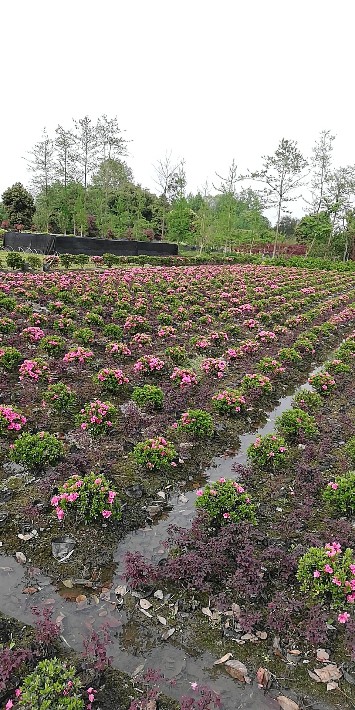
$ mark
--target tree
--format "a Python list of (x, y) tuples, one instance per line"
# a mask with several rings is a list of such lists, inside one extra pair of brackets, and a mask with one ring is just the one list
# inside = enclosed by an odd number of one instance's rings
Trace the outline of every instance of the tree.
[(32, 182), (36, 192), (40, 192), (44, 191), (46, 195), (50, 185), (53, 180), (55, 168), (54, 157), (54, 145), (53, 140), (49, 138), (46, 130), (44, 128), (42, 138), (34, 147), (30, 153), (31, 158), (27, 161), (29, 165), (29, 169), (33, 174)]
[(295, 229), (295, 234), (297, 241), (302, 242), (307, 244), (307, 256), (313, 251), (314, 247), (322, 247), (322, 250), (325, 252), (332, 233), (332, 223), (329, 216), (329, 213), (325, 211), (321, 211), (311, 215), (307, 215), (300, 220)]
[(35, 212), (34, 200), (31, 194), (26, 190), (22, 184), (18, 182), (11, 186), (3, 193), (2, 198), (3, 204), (11, 227), (13, 227), (17, 224), (22, 224), (26, 229), (30, 229), (32, 225), (33, 216)]
[(216, 174), (220, 181), (220, 184), (217, 188), (214, 184), (213, 186), (217, 191), (223, 194), (229, 194), (235, 197), (237, 182), (244, 178), (238, 174), (237, 166), (234, 157), (230, 166), (229, 167), (228, 174), (225, 178), (217, 173)]
[(173, 200), (183, 196), (185, 194), (186, 182), (186, 177), (184, 165), (184, 161), (180, 160), (174, 161), (171, 154), (166, 153), (165, 157), (157, 162), (156, 166), (154, 166), (156, 174), (155, 182), (161, 188), (162, 206), (162, 212), (161, 235), (164, 240), (165, 232), (166, 217), (168, 210), (168, 206)]
[(267, 156), (262, 156), (264, 162), (261, 170), (251, 174), (252, 178), (265, 185), (262, 191), (266, 207), (276, 207), (277, 213), (273, 254), (275, 256), (282, 214), (287, 211), (286, 206), (291, 202), (297, 199), (294, 191), (303, 184), (303, 172), (307, 164), (307, 162), (298, 149), (296, 141), (288, 140), (283, 138), (280, 142), (274, 154)]
[(195, 215), (189, 206), (188, 202), (184, 196), (179, 199), (175, 200), (172, 208), (167, 216), (167, 221), (169, 238), (173, 241), (189, 243), (196, 240), (193, 237), (195, 226)]
[(127, 141), (123, 138), (121, 129), (119, 128), (117, 118), (109, 119), (105, 113), (98, 120), (96, 128), (97, 142), (97, 146), (100, 153), (102, 162), (109, 160), (118, 160), (119, 157), (127, 154)]
[(318, 213), (325, 205), (325, 196), (328, 182), (330, 178), (331, 168), (333, 144), (335, 137), (329, 130), (323, 130), (320, 134), (319, 140), (315, 144), (312, 150), (313, 154), (311, 160), (311, 164), (313, 171), (311, 184), (312, 200), (312, 204), (313, 212)]
[(80, 178), (86, 191), (88, 184), (90, 175), (97, 162), (99, 141), (96, 127), (92, 123), (91, 119), (87, 116), (82, 117), (84, 118), (74, 121), (75, 131), (75, 142), (77, 154), (77, 160), (80, 172)]
[(100, 188), (106, 192), (117, 191), (127, 182), (133, 182), (133, 172), (125, 162), (111, 158), (108, 158), (101, 163), (97, 171), (93, 176), (91, 182), (94, 187)]
[(54, 140), (55, 154), (55, 176), (64, 186), (66, 189), (68, 182), (75, 182), (76, 172), (75, 136), (72, 132), (63, 128), (59, 124), (55, 132), (56, 136)]
[(300, 220), (289, 215), (285, 215), (280, 219), (279, 229), (279, 233), (287, 237), (294, 237), (296, 228)]
[[(323, 200), (329, 212), (332, 213), (333, 233), (344, 230), (346, 223), (346, 216), (348, 212), (352, 210), (354, 204), (355, 182), (355, 166), (347, 166), (338, 168), (331, 172), (328, 177)], [(330, 244), (332, 236), (328, 239)]]

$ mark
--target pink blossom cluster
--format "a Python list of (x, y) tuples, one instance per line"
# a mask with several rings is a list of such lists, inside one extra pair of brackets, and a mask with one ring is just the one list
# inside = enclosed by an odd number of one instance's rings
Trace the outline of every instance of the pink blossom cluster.
[(160, 372), (165, 367), (165, 362), (159, 358), (155, 356), (144, 356), (138, 360), (133, 366), (134, 372), (142, 374), (147, 374), (156, 372)]
[(217, 375), (218, 378), (222, 378), (224, 374), (227, 367), (226, 361), (220, 358), (208, 358), (201, 363), (201, 369), (207, 374), (211, 373)]
[(40, 363), (35, 360), (29, 360), (25, 359), (19, 369), (20, 379), (21, 382), (27, 378), (38, 381), (41, 376), (48, 370), (48, 366), (44, 364)]
[(40, 341), (44, 336), (44, 332), (41, 328), (32, 326), (33, 327), (29, 327), (25, 328), (22, 332), (22, 335), (24, 335), (34, 342)]
[(83, 409), (79, 410), (81, 414), (86, 414), (89, 422), (81, 422), (81, 430), (86, 430), (89, 424), (102, 425), (100, 424), (105, 423), (108, 427), (112, 427), (112, 422), (108, 420), (105, 421), (109, 411), (109, 406), (105, 403), (98, 399), (97, 399), (87, 405), (87, 410)]
[(242, 406), (246, 404), (246, 400), (244, 396), (235, 394), (231, 391), (227, 390), (224, 390), (214, 395), (212, 399), (219, 401), (223, 401), (230, 407), (234, 407), (234, 409), (238, 414), (241, 410)]
[(0, 405), (0, 427), (3, 419), (6, 427), (10, 431), (21, 431), (22, 426), (26, 424), (27, 420), (25, 416), (17, 412), (9, 405)]
[(181, 388), (183, 389), (197, 384), (197, 377), (195, 372), (191, 370), (186, 369), (177, 367), (175, 367), (171, 376), (170, 377), (173, 381), (178, 382)]
[(243, 321), (243, 326), (246, 327), (251, 330), (252, 329), (256, 328), (259, 324), (258, 323), (255, 319), (251, 318)]
[(127, 318), (124, 324), (124, 329), (127, 330), (131, 330), (132, 328), (136, 328), (137, 326), (146, 324), (146, 319), (143, 317), (139, 315), (132, 315)]
[[(355, 603), (355, 564), (350, 564), (349, 567), (351, 575), (351, 579), (347, 580), (343, 583), (334, 573), (334, 569), (332, 564), (326, 563), (322, 571), (324, 574), (334, 575), (331, 580), (333, 584), (339, 587), (344, 587), (344, 591), (346, 594), (346, 599), (348, 603), (353, 604)], [(333, 541), (332, 543), (327, 543), (325, 546), (326, 553), (330, 560), (335, 558), (339, 554), (341, 554), (342, 550), (341, 545), (337, 542)], [(347, 611), (339, 614), (338, 619), (339, 623), (346, 623), (350, 617)], [(321, 570), (315, 569), (312, 576), (316, 579), (320, 578), (321, 574)]]
[(114, 377), (118, 384), (120, 385), (129, 384), (129, 377), (125, 376), (122, 370), (118, 368), (119, 369), (114, 369), (104, 368), (98, 373), (97, 378), (100, 382), (104, 382), (110, 377)]
[(63, 360), (64, 362), (69, 363), (76, 362), (80, 363), (84, 363), (88, 359), (94, 355), (93, 351), (85, 350), (85, 348), (79, 346), (76, 350), (70, 351), (64, 355)]
[(138, 333), (133, 336), (131, 343), (140, 346), (138, 347), (142, 347), (146, 345), (150, 345), (152, 342), (152, 337), (150, 334), (146, 333)]
[(107, 352), (112, 355), (116, 355), (117, 354), (123, 356), (129, 356), (131, 355), (131, 351), (128, 346), (124, 343), (110, 343), (106, 348), (106, 352)]
[(258, 332), (256, 337), (262, 342), (271, 342), (277, 339), (277, 338), (276, 334), (272, 331), (271, 331), (262, 330)]
[(159, 329), (157, 333), (159, 337), (175, 337), (176, 332), (176, 328), (172, 326), (166, 325), (168, 326), (163, 326)]

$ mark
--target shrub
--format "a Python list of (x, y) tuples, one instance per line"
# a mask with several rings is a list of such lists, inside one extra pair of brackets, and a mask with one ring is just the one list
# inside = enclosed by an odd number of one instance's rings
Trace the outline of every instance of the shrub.
[(355, 436), (349, 439), (346, 444), (344, 448), (347, 455), (351, 463), (351, 465), (355, 465)]
[(321, 407), (322, 403), (322, 399), (318, 393), (302, 389), (295, 396), (292, 405), (297, 408), (302, 409), (309, 412), (315, 412)]
[(214, 433), (214, 425), (212, 416), (206, 411), (199, 409), (189, 409), (188, 411), (182, 414), (177, 426), (177, 431), (180, 433), (186, 433), (194, 439), (202, 439), (211, 437)]
[(29, 674), (25, 677), (21, 687), (21, 695), (19, 696), (18, 707), (33, 710), (65, 710), (84, 710), (85, 705), (81, 696), (82, 686), (80, 679), (76, 675), (76, 671), (74, 666), (70, 666), (56, 658), (40, 661), (33, 672)]
[(92, 312), (88, 312), (85, 317), (85, 321), (90, 325), (94, 325), (100, 327), (104, 326), (104, 320), (102, 316), (98, 313), (97, 313), (93, 311)]
[(103, 368), (98, 374), (94, 376), (94, 381), (100, 385), (103, 390), (109, 393), (116, 394), (124, 388), (129, 382), (129, 378), (125, 375), (121, 369), (115, 369)]
[(57, 356), (63, 352), (65, 348), (65, 340), (59, 336), (46, 336), (41, 339), (40, 344), (40, 349), (45, 351), (49, 355), (53, 357)]
[(0, 349), (0, 367), (8, 371), (11, 371), (17, 369), (20, 363), (23, 358), (20, 352), (16, 348), (12, 347), (5, 347)]
[(58, 412), (67, 412), (74, 408), (77, 400), (76, 395), (70, 388), (62, 382), (58, 382), (49, 386), (44, 393), (43, 398), (50, 406), (54, 410)]
[(355, 560), (352, 549), (346, 548), (343, 553), (339, 543), (334, 542), (326, 544), (324, 548), (312, 547), (300, 558), (296, 575), (302, 591), (309, 594), (311, 598), (319, 598), (326, 601), (330, 601), (335, 608), (342, 606), (345, 602), (353, 603), (355, 599)]
[(79, 255), (75, 255), (73, 258), (74, 263), (82, 268), (88, 264), (90, 259), (89, 255), (83, 254), (77, 254)]
[(82, 477), (75, 474), (60, 487), (58, 494), (53, 496), (50, 503), (56, 508), (56, 513), (59, 520), (63, 519), (66, 512), (70, 513), (74, 512), (79, 520), (83, 520), (87, 523), (99, 519), (105, 519), (120, 520), (122, 516), (117, 492), (113, 490), (109, 482), (105, 476), (101, 474), (90, 473)]
[(0, 293), (0, 308), (7, 311), (12, 312), (16, 307), (17, 303), (15, 299), (11, 297), (7, 296), (3, 295), (5, 294)]
[(270, 379), (266, 376), (262, 374), (254, 373), (256, 374), (247, 374), (243, 377), (241, 381), (241, 385), (240, 389), (243, 394), (256, 394), (260, 396), (270, 395), (273, 389)]
[(65, 354), (62, 360), (67, 363), (83, 363), (90, 358), (93, 357), (93, 351), (86, 350), (82, 347), (78, 347), (74, 350), (72, 350)]
[(284, 412), (281, 416), (276, 419), (276, 431), (288, 441), (293, 442), (297, 441), (300, 436), (307, 438), (314, 438), (320, 434), (314, 417), (305, 412), (302, 409), (294, 408)]
[(323, 371), (308, 378), (308, 381), (320, 395), (324, 396), (329, 395), (332, 390), (336, 387), (336, 382), (332, 375), (328, 371)]
[(8, 334), (14, 332), (16, 328), (15, 324), (12, 319), (8, 318), (4, 317), (6, 318), (0, 318), (0, 333)]
[(82, 430), (87, 430), (91, 435), (96, 436), (104, 434), (110, 431), (117, 416), (117, 409), (110, 403), (95, 399), (94, 401), (87, 403), (77, 416), (76, 421)]
[(270, 434), (256, 438), (255, 442), (248, 447), (247, 452), (248, 458), (255, 467), (260, 468), (264, 468), (267, 470), (277, 470), (286, 465), (288, 457), (288, 447), (283, 437)]
[(116, 343), (112, 342), (107, 345), (105, 351), (109, 354), (115, 359), (119, 359), (122, 357), (128, 357), (132, 354), (130, 349), (125, 343), (121, 342)]
[(217, 376), (219, 378), (223, 378), (227, 365), (226, 361), (220, 358), (208, 358), (201, 363), (201, 369), (205, 374), (209, 374)]
[(95, 338), (95, 334), (93, 330), (87, 327), (83, 327), (74, 331), (73, 336), (74, 340), (80, 344), (83, 345), (88, 345), (88, 344), (93, 342)]
[(175, 367), (171, 376), (170, 377), (171, 380), (182, 389), (192, 386), (196, 385), (198, 381), (196, 373), (192, 370), (188, 369), (184, 369), (177, 367)]
[(6, 262), (8, 267), (14, 269), (21, 269), (24, 267), (25, 261), (23, 257), (20, 254), (16, 252), (9, 252), (6, 257)]
[(28, 254), (30, 255), (26, 255), (26, 259), (29, 265), (32, 269), (41, 269), (42, 267), (42, 260), (40, 256), (33, 254)]
[(212, 396), (212, 403), (214, 408), (219, 414), (229, 416), (234, 416), (244, 411), (246, 403), (246, 399), (240, 390), (226, 389)]
[(119, 325), (112, 323), (108, 323), (104, 328), (103, 332), (105, 337), (120, 341), (122, 338), (123, 334), (123, 330)]
[(161, 373), (165, 368), (165, 362), (159, 358), (155, 356), (143, 356), (133, 365), (134, 372), (140, 375), (145, 375)]
[(281, 374), (285, 372), (285, 367), (283, 367), (281, 361), (276, 360), (275, 358), (269, 357), (263, 357), (257, 365), (257, 370), (265, 374), (270, 374), (277, 375)]
[(164, 400), (164, 395), (163, 391), (160, 387), (153, 385), (146, 384), (140, 387), (135, 387), (132, 394), (132, 400), (140, 407), (147, 407), (158, 410), (162, 408)]
[(6, 405), (0, 404), (0, 435), (4, 435), (9, 431), (19, 432), (26, 423), (27, 421), (26, 417), (23, 416), (19, 410), (15, 409), (10, 405)]
[(64, 446), (55, 436), (47, 432), (43, 431), (35, 434), (25, 433), (21, 434), (12, 446), (10, 453), (10, 459), (16, 463), (22, 464), (30, 470), (40, 469), (57, 464), (64, 452)]
[(165, 349), (165, 354), (174, 364), (179, 365), (183, 364), (188, 359), (188, 354), (184, 346), (172, 346)]
[(151, 470), (161, 470), (176, 465), (175, 460), (177, 457), (177, 453), (173, 444), (160, 435), (160, 437), (149, 439), (138, 443), (133, 450), (133, 455), (138, 465), (140, 465)]
[(37, 358), (33, 360), (24, 360), (22, 364), (19, 369), (20, 381), (27, 380), (37, 382), (40, 380), (44, 380), (48, 375), (48, 366), (42, 358)]
[(336, 374), (347, 373), (351, 372), (351, 368), (348, 364), (337, 358), (334, 359), (325, 363), (325, 366), (327, 370), (331, 375), (335, 373)]
[(238, 523), (245, 520), (254, 523), (256, 522), (255, 513), (255, 509), (250, 499), (243, 486), (234, 481), (222, 478), (215, 482), (207, 484), (204, 488), (197, 491), (197, 498), (195, 502), (196, 507), (205, 510), (209, 518), (211, 524), (215, 527), (219, 527), (231, 523)]
[(68, 269), (73, 262), (74, 260), (74, 256), (70, 254), (63, 254), (59, 256), (60, 260), (60, 265), (63, 266)]
[(21, 334), (22, 335), (32, 342), (37, 342), (41, 340), (44, 336), (44, 331), (39, 327), (31, 326), (24, 329)]
[(335, 512), (342, 515), (351, 516), (355, 514), (355, 471), (351, 471), (342, 476), (337, 476), (334, 480), (329, 482), (323, 494), (324, 499)]

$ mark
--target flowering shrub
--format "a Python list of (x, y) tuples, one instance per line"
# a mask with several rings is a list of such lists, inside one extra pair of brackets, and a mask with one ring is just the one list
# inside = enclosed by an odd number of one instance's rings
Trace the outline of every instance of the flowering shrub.
[(132, 338), (130, 342), (131, 347), (132, 346), (136, 346), (140, 348), (142, 348), (148, 346), (152, 344), (153, 340), (152, 336), (148, 333), (136, 333)]
[(94, 381), (101, 385), (102, 389), (107, 392), (114, 394), (116, 394), (123, 389), (125, 385), (129, 384), (129, 378), (125, 375), (121, 369), (115, 369), (103, 368), (98, 374), (94, 376)]
[(59, 336), (46, 336), (41, 339), (40, 344), (40, 348), (46, 352), (51, 356), (55, 357), (62, 353), (65, 347), (65, 343), (64, 339)]
[(242, 378), (241, 383), (241, 392), (244, 394), (250, 394), (262, 396), (268, 395), (272, 393), (273, 389), (270, 378), (262, 374), (255, 373), (253, 374), (247, 374)]
[(301, 586), (301, 590), (307, 593), (313, 598), (319, 598), (330, 601), (336, 609), (346, 603), (354, 604), (355, 600), (355, 560), (352, 549), (348, 548), (343, 551), (339, 542), (327, 543), (324, 548), (312, 547), (300, 558), (296, 575)]
[(14, 408), (10, 405), (6, 405), (0, 404), (0, 435), (3, 435), (9, 431), (19, 432), (26, 423), (27, 421), (26, 417), (21, 414), (18, 410)]
[(261, 469), (264, 468), (267, 470), (277, 470), (286, 465), (288, 457), (288, 448), (286, 442), (283, 437), (270, 434), (263, 436), (257, 437), (253, 444), (250, 445), (247, 450), (247, 454), (248, 458), (254, 466)]
[(72, 350), (65, 354), (62, 360), (67, 363), (83, 363), (94, 355), (92, 351), (86, 350), (82, 347), (78, 347), (74, 350)]
[(36, 434), (22, 433), (15, 441), (10, 450), (10, 459), (15, 462), (23, 465), (30, 470), (40, 469), (57, 464), (64, 452), (63, 444), (53, 435), (48, 432), (43, 431)]
[(328, 483), (323, 495), (324, 500), (328, 503), (331, 509), (336, 513), (342, 515), (351, 516), (355, 514), (355, 471), (351, 471), (342, 476), (338, 476), (333, 480)]
[(351, 465), (355, 465), (355, 436), (353, 436), (346, 442), (345, 449), (346, 454), (349, 459), (351, 463)]
[(0, 367), (8, 371), (11, 371), (16, 369), (23, 358), (20, 352), (16, 348), (12, 347), (0, 347)]
[(182, 346), (172, 346), (165, 349), (165, 354), (171, 361), (177, 365), (181, 365), (187, 360), (188, 356), (186, 349)]
[(323, 371), (308, 378), (308, 381), (320, 395), (324, 396), (329, 394), (336, 386), (336, 382), (332, 375), (328, 371)]
[(201, 370), (206, 374), (211, 374), (217, 376), (218, 378), (222, 378), (224, 374), (227, 367), (226, 361), (220, 358), (208, 358), (201, 363)]
[(157, 334), (160, 337), (174, 337), (176, 333), (176, 328), (170, 325), (166, 325), (159, 328)]
[(159, 437), (146, 440), (138, 443), (133, 450), (133, 456), (138, 464), (150, 470), (159, 470), (164, 469), (176, 464), (177, 453), (173, 444), (160, 435)]
[(122, 357), (128, 357), (132, 354), (129, 348), (125, 343), (121, 342), (116, 343), (111, 341), (106, 347), (106, 353), (110, 354), (113, 358), (118, 359)]
[(135, 373), (142, 375), (146, 375), (153, 374), (162, 373), (165, 367), (165, 362), (159, 358), (155, 356), (143, 356), (134, 364), (133, 368)]
[(93, 342), (95, 338), (95, 334), (93, 330), (87, 327), (83, 327), (74, 331), (73, 335), (73, 339), (78, 343), (82, 345), (88, 345), (88, 344)]
[(43, 395), (44, 401), (48, 403), (52, 409), (58, 412), (67, 412), (76, 406), (76, 395), (70, 388), (62, 382), (58, 382), (49, 386)]
[(232, 416), (239, 414), (245, 409), (246, 401), (245, 396), (238, 390), (226, 389), (220, 392), (219, 392), (212, 397), (213, 408), (221, 415)]
[(273, 358), (269, 357), (263, 357), (259, 362), (257, 366), (258, 370), (263, 373), (276, 375), (281, 374), (285, 372), (285, 367), (282, 366), (281, 362)]
[(140, 315), (132, 315), (128, 316), (124, 324), (124, 330), (128, 330), (132, 333), (143, 332), (149, 330), (149, 322), (145, 318)]
[(276, 334), (272, 331), (271, 331), (262, 330), (257, 333), (256, 338), (262, 342), (265, 343), (270, 343), (277, 340), (277, 338)]
[(194, 410), (190, 409), (188, 411), (182, 414), (177, 426), (177, 431), (180, 433), (186, 433), (196, 439), (203, 439), (213, 436), (214, 430), (214, 425), (212, 416), (206, 411), (199, 409)]
[(37, 342), (41, 340), (44, 336), (44, 332), (41, 328), (37, 327), (27, 327), (22, 331), (22, 335), (32, 342)]
[(198, 381), (196, 373), (192, 370), (175, 367), (171, 376), (170, 379), (172, 379), (175, 384), (179, 385), (181, 389), (182, 389), (196, 385)]
[(49, 370), (48, 366), (42, 358), (37, 358), (33, 360), (25, 360), (22, 364), (19, 369), (20, 377), (19, 376), (20, 381), (27, 380), (37, 382), (46, 378)]
[(221, 478), (217, 481), (206, 485), (204, 489), (200, 489), (196, 492), (197, 498), (195, 502), (196, 507), (205, 510), (208, 515), (211, 524), (215, 527), (220, 527), (229, 523), (238, 523), (244, 520), (256, 523), (255, 513), (255, 509), (250, 499), (243, 486), (234, 481)]
[(296, 363), (302, 362), (302, 358), (300, 354), (296, 349), (291, 347), (290, 348), (284, 347), (286, 348), (281, 348), (278, 352), (278, 357), (281, 362), (298, 364)]
[(73, 710), (84, 710), (85, 706), (81, 693), (82, 689), (82, 684), (80, 680), (76, 675), (76, 670), (74, 666), (70, 666), (56, 658), (40, 661), (33, 672), (27, 675), (24, 679), (18, 697), (18, 707), (33, 710)]
[(302, 389), (295, 395), (292, 405), (297, 408), (302, 409), (310, 413), (315, 412), (321, 407), (322, 403), (322, 399), (318, 393)]
[(103, 402), (97, 398), (95, 400), (85, 405), (77, 416), (76, 421), (82, 430), (87, 431), (94, 436), (102, 435), (110, 431), (117, 416), (117, 410), (110, 402)]
[(82, 477), (75, 474), (60, 487), (58, 494), (53, 496), (50, 503), (55, 507), (57, 518), (61, 521), (64, 517), (66, 512), (70, 513), (74, 512), (79, 519), (89, 522), (104, 518), (105, 519), (120, 520), (122, 516), (117, 492), (113, 490), (109, 482), (105, 476), (101, 474), (90, 473)]
[(336, 373), (335, 374), (347, 373), (351, 372), (351, 369), (350, 365), (349, 365), (338, 358), (336, 358), (332, 360), (325, 363), (325, 367), (330, 374)]
[(164, 395), (163, 391), (160, 387), (153, 385), (147, 385), (149, 384), (139, 387), (135, 387), (132, 394), (132, 399), (138, 406), (142, 407), (146, 407), (158, 410), (162, 408), (164, 400)]
[(5, 318), (0, 318), (0, 333), (7, 334), (14, 332), (16, 327), (14, 322), (11, 318), (3, 317)]
[(310, 415), (301, 409), (293, 408), (286, 411), (276, 419), (276, 431), (288, 441), (293, 442), (297, 441), (300, 436), (304, 438), (315, 438), (320, 434), (314, 417)]

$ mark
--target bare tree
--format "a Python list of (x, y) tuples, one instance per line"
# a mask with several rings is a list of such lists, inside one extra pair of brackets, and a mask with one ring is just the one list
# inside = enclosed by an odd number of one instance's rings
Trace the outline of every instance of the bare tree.
[(86, 191), (90, 175), (97, 163), (98, 147), (98, 139), (96, 126), (92, 125), (91, 119), (87, 116), (76, 121), (74, 119), (75, 132), (75, 139), (77, 155), (77, 160), (81, 176), (85, 191)]
[(77, 156), (75, 150), (75, 137), (72, 132), (63, 128), (59, 124), (55, 132), (56, 136), (54, 140), (55, 154), (55, 174), (57, 178), (63, 184), (66, 189), (68, 182), (75, 180), (76, 176), (76, 164)]
[(184, 159), (174, 160), (170, 151), (170, 154), (166, 153), (164, 158), (160, 159), (154, 167), (156, 175), (154, 180), (161, 190), (162, 203), (163, 207), (162, 220), (162, 239), (164, 239), (166, 218), (166, 204), (179, 197), (183, 196), (186, 186), (186, 177)]
[(331, 171), (333, 144), (335, 137), (329, 130), (323, 130), (321, 133), (312, 150), (313, 154), (311, 159), (312, 173), (311, 187), (312, 199), (311, 203), (313, 213), (319, 213), (325, 206), (324, 200), (327, 188), (327, 184), (330, 178)]
[[(347, 166), (338, 168), (331, 172), (328, 177), (325, 192), (323, 196), (323, 201), (328, 212), (332, 214), (333, 230), (333, 234), (346, 228), (347, 217), (347, 213), (351, 211), (354, 207), (355, 189), (355, 166)], [(333, 235), (328, 239), (330, 244)]]
[(53, 140), (49, 138), (46, 129), (44, 128), (41, 141), (37, 142), (32, 150), (29, 154), (31, 158), (26, 158), (29, 168), (32, 173), (32, 184), (36, 193), (44, 193), (44, 198), (43, 205), (47, 231), (49, 231), (49, 208), (48, 191), (53, 179), (55, 170), (54, 153), (54, 145)]
[(245, 179), (240, 174), (239, 176), (237, 166), (234, 157), (230, 166), (229, 165), (228, 173), (226, 177), (221, 176), (216, 171), (216, 175), (220, 181), (219, 187), (213, 184), (214, 189), (223, 194), (229, 194), (235, 196), (236, 194), (236, 188), (239, 181)]

